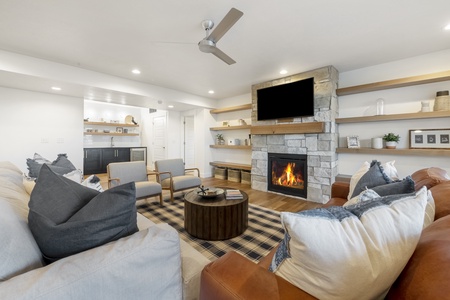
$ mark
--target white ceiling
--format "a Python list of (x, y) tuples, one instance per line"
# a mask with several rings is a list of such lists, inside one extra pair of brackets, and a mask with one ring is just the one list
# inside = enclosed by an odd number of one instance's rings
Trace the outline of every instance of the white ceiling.
[[(146, 83), (212, 99), (223, 99), (252, 92), (250, 85), (330, 65), (343, 72), (442, 50), (450, 48), (450, 32), (442, 28), (450, 22), (450, 0), (374, 0), (261, 0), (257, 1), (203, 0), (180, 1), (172, 0), (27, 0), (0, 0), (0, 49)], [(201, 20), (210, 19), (218, 24), (232, 6), (245, 13), (216, 45), (237, 62), (229, 66), (211, 54), (199, 52), (197, 44), (205, 35), (201, 25)], [(132, 68), (139, 68), (142, 73), (138, 76), (131, 73)], [(277, 73), (284, 68), (289, 72), (284, 76)], [(215, 91), (214, 96), (207, 93), (211, 89)]]

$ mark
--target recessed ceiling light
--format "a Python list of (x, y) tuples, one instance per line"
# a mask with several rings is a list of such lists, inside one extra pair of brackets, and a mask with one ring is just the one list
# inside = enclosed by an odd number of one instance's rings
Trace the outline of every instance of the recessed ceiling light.
[(50, 89), (57, 91), (60, 91), (62, 89), (59, 87), (54, 86)]
[(168, 105), (168, 108), (174, 108), (174, 105)]
[(214, 91), (213, 90), (209, 90), (208, 93), (210, 94), (214, 94)]
[(450, 23), (448, 24), (444, 27), (444, 30), (450, 30)]
[(137, 69), (133, 69), (132, 72), (134, 74), (141, 74), (141, 71)]
[(282, 75), (287, 73), (287, 70), (283, 70), (285, 69), (282, 70), (278, 73), (282, 74)]

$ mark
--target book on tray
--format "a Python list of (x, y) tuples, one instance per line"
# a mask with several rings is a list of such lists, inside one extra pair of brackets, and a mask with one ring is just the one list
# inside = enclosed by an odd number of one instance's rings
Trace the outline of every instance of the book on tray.
[(239, 191), (241, 190), (231, 189), (227, 189), (225, 193), (226, 199), (230, 200), (233, 199), (243, 199), (243, 194)]

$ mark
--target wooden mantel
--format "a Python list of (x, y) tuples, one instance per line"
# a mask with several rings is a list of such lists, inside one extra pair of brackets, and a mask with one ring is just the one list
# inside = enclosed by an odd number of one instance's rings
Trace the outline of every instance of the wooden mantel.
[(251, 134), (259, 135), (268, 134), (291, 134), (314, 133), (323, 133), (325, 129), (325, 122), (309, 122), (307, 123), (281, 124), (273, 125), (264, 125), (254, 126), (252, 125), (250, 130)]

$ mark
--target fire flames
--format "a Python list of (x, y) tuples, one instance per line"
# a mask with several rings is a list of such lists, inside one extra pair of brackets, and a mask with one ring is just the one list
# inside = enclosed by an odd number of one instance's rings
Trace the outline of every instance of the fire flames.
[(296, 186), (296, 187), (304, 185), (304, 181), (302, 177), (302, 174), (294, 174), (295, 167), (295, 163), (288, 163), (280, 177), (276, 178), (273, 173), (272, 179), (273, 178), (275, 182), (273, 183), (275, 184), (283, 186)]

